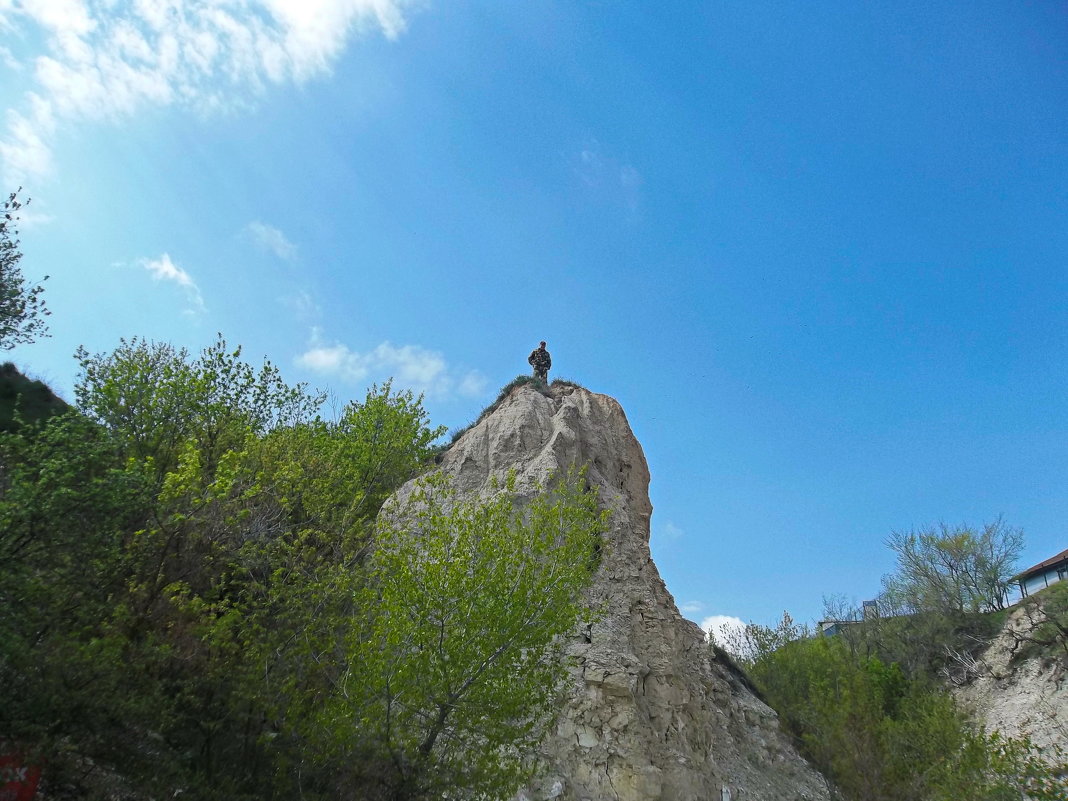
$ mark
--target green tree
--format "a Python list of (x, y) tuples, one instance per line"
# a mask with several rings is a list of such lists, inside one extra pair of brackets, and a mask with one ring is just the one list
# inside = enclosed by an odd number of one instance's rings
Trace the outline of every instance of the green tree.
[(607, 518), (580, 476), (572, 475), (522, 508), (515, 506), (510, 481), (491, 499), (461, 500), (443, 475), (431, 475), (400, 507), (392, 508), (378, 524), (368, 583), (352, 591), (363, 595), (367, 618), (354, 620), (346, 638), (344, 668), (308, 736), (338, 763), (350, 765), (340, 779), (354, 797), (395, 801), (447, 797), (503, 797), (512, 794), (533, 767), (529, 756), (544, 733), (564, 669), (558, 641), (585, 614), (581, 594), (591, 579)]
[(241, 347), (231, 350), (221, 335), (194, 359), (187, 350), (138, 338), (123, 339), (112, 353), (91, 354), (81, 347), (76, 354), (80, 369), (74, 396), (83, 413), (109, 430), (122, 445), (124, 455), (151, 462), (159, 479), (176, 467), (179, 455), (189, 442), (195, 443), (203, 470), (210, 472), (228, 449), (240, 449), (247, 434), (261, 435), (277, 428), (294, 425), (313, 419), (325, 396), (308, 391), (306, 384), (287, 385), (272, 362), (265, 360), (259, 371), (241, 359)]
[(50, 313), (43, 302), (43, 286), (29, 284), (23, 276), (20, 265), (22, 254), (19, 248), (17, 225), (18, 219), (17, 213), (23, 205), (17, 198), (18, 190), (10, 194), (0, 210), (0, 348), (7, 349), (34, 341), (38, 337), (47, 336), (46, 318)]
[(116, 737), (115, 719), (126, 719), (132, 727), (149, 719), (147, 713), (164, 713), (158, 699), (146, 703), (144, 675), (130, 669), (129, 651), (112, 621), (125, 593), (129, 564), (125, 546), (151, 516), (152, 489), (139, 464), (120, 462), (106, 433), (73, 411), (52, 418), (37, 431), (25, 425), (16, 432), (0, 434), (0, 462), (3, 466), (0, 488), (0, 732), (44, 750), (59, 764), (63, 742), (75, 741), (84, 749), (99, 756), (113, 753), (130, 738)]
[(314, 416), (315, 397), (281, 383), (272, 367), (255, 372), (221, 341), (198, 357), (136, 339), (105, 355), (79, 354), (84, 371), (77, 392), (82, 408), (0, 437), (0, 731), (47, 757), (50, 773), (94, 763), (100, 771), (66, 779), (84, 785), (120, 777), (126, 792), (211, 799), (472, 797), (513, 788), (530, 767), (530, 748), (540, 735), (563, 666), (553, 638), (572, 627), (582, 608), (579, 596), (594, 568), (605, 517), (579, 476), (517, 508), (509, 486), (482, 502), (461, 500), (441, 477), (427, 478), (407, 505), (397, 506), (375, 528), (381, 505), (399, 485), (426, 467), (439, 429), (430, 427), (419, 397), (383, 385), (330, 421)]
[[(213, 698), (211, 706), (190, 703), (187, 708), (200, 721), (216, 721), (211, 747), (216, 759), (228, 755), (228, 776), (241, 775), (246, 786), (261, 786), (268, 776), (278, 792), (297, 792), (286, 782), (300, 774), (300, 791), (305, 797), (330, 796), (339, 768), (327, 757), (310, 761), (304, 733), (319, 730), (309, 721), (334, 690), (347, 656), (341, 644), (354, 621), (368, 617), (359, 589), (367, 584), (366, 562), (374, 518), (386, 496), (428, 463), (431, 443), (443, 430), (430, 427), (420, 399), (407, 392), (394, 392), (388, 384), (370, 389), (362, 402), (349, 403), (335, 422), (316, 419), (247, 438), (241, 449), (228, 451), (210, 474), (203, 471), (197, 447), (188, 447), (179, 458), (178, 468), (167, 475), (160, 498), (171, 525), (180, 527), (182, 542), (214, 545), (198, 552), (196, 574), (171, 571), (161, 585), (161, 595), (197, 634), (195, 653), (185, 652), (183, 659), (196, 658), (202, 691), (193, 694), (193, 699)], [(254, 761), (256, 740), (271, 737), (271, 760)], [(220, 688), (228, 688), (229, 696), (220, 700)]]
[(269, 529), (261, 525), (276, 502), (267, 498), (249, 461), (272, 433), (320, 422), (311, 416), (319, 399), (283, 384), (271, 365), (255, 372), (220, 340), (194, 361), (184, 351), (136, 340), (107, 355), (79, 354), (84, 372), (76, 393), (89, 415), (75, 412), (2, 438), (0, 494), (0, 586), (1, 682), (12, 696), (0, 700), (0, 730), (48, 753), (53, 771), (63, 769), (56, 746), (74, 742), (82, 755), (120, 768), (129, 781), (147, 790), (192, 786), (206, 781), (228, 799), (255, 788), (254, 797), (270, 797), (244, 766), (270, 762), (256, 738), (262, 731), (262, 708), (238, 704), (255, 695), (239, 684), (249, 674), (241, 654), (216, 632), (233, 616), (227, 601), (241, 589), (243, 543), (287, 534), (286, 521)]
[(1023, 547), (1023, 534), (1020, 529), (1009, 527), (999, 518), (979, 530), (966, 526), (951, 527), (943, 523), (916, 531), (892, 533), (886, 542), (897, 558), (897, 570), (884, 580), (884, 601), (903, 611), (934, 611), (959, 615), (1005, 608), (1015, 564)]

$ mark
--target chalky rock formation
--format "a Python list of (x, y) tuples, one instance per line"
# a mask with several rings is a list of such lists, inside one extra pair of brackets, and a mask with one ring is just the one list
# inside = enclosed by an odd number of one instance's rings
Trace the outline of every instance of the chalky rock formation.
[(566, 645), (574, 663), (559, 716), (542, 749), (546, 766), (537, 782), (521, 792), (515, 801), (793, 801), (829, 798), (822, 778), (800, 757), (780, 727), (775, 713), (755, 697), (733, 671), (712, 655), (698, 626), (682, 618), (651, 559), (649, 547), (651, 505), (648, 494), (649, 473), (645, 457), (617, 400), (570, 385), (555, 384), (544, 394), (528, 384), (516, 388), (493, 412), (467, 431), (445, 455), (441, 465), (465, 494), (489, 493), (491, 480), (516, 470), (519, 494), (531, 494), (553, 474), (574, 465), (589, 465), (589, 481), (599, 486), (601, 500), (612, 515), (601, 567), (589, 592), (589, 603), (605, 611), (593, 626), (575, 633)]
[(1068, 753), (1068, 665), (1060, 652), (1031, 655), (1014, 659), (1018, 638), (1026, 635), (1035, 624), (1046, 620), (1043, 610), (1030, 613), (1026, 606), (1020, 605), (1009, 614), (1002, 630), (980, 654), (965, 680), (953, 687), (953, 695), (990, 731), (996, 731), (1007, 737), (1019, 738), (1026, 737), (1052, 761), (1060, 761), (1056, 748)]

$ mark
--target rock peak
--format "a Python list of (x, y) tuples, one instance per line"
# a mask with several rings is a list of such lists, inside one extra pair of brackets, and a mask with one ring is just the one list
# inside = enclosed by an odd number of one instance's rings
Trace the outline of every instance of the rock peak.
[(442, 459), (441, 469), (450, 474), (461, 493), (488, 494), (495, 482), (514, 470), (519, 495), (531, 494), (558, 472), (586, 464), (588, 480), (599, 488), (601, 502), (612, 514), (601, 566), (588, 593), (590, 603), (604, 612), (590, 628), (575, 632), (566, 646), (572, 667), (560, 715), (543, 745), (544, 769), (538, 781), (516, 797), (525, 801), (556, 799), (563, 801), (708, 801), (828, 799), (825, 781), (798, 755), (772, 711), (749, 691), (733, 670), (714, 656), (699, 627), (681, 616), (649, 553), (651, 507), (648, 492), (650, 476), (645, 456), (615, 398), (558, 381), (546, 388), (524, 383), (510, 391), (493, 410), (462, 435)]

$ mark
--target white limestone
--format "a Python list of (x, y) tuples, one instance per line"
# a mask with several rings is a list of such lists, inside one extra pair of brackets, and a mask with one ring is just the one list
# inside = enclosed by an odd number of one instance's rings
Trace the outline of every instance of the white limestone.
[(734, 672), (710, 653), (702, 630), (679, 613), (649, 554), (649, 529), (652, 510), (648, 494), (649, 470), (620, 405), (613, 398), (570, 386), (553, 386), (548, 397), (527, 384), (514, 390), (493, 413), (466, 432), (445, 455), (441, 464), (464, 493), (490, 493), (490, 483), (514, 469), (520, 494), (529, 496), (552, 475), (573, 465), (588, 465), (590, 481), (600, 488), (601, 501), (613, 513), (600, 568), (589, 593), (589, 603), (604, 610), (594, 625), (573, 634), (566, 646), (573, 663), (562, 710), (543, 747), (544, 767), (539, 780), (516, 797), (530, 801), (709, 801), (729, 798), (735, 801), (796, 801), (829, 798), (823, 779), (801, 758), (779, 726), (775, 713), (752, 694)]

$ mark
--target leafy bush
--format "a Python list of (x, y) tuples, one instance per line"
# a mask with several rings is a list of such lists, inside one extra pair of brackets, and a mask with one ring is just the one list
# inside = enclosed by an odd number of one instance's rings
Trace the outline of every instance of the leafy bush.
[(47, 763), (46, 783), (69, 783), (79, 797), (112, 797), (116, 781), (124, 796), (244, 800), (353, 798), (398, 800), (511, 794), (529, 753), (516, 746), (536, 739), (561, 664), (550, 644), (577, 616), (577, 590), (589, 577), (603, 518), (579, 477), (538, 498), (524, 514), (513, 509), (508, 489), (481, 504), (434, 500), (449, 493), (438, 479), (426, 478), (418, 535), (395, 519), (375, 529), (379, 508), (400, 484), (424, 470), (441, 429), (430, 426), (420, 398), (377, 385), (330, 422), (317, 416), (318, 396), (285, 384), (270, 363), (255, 371), (221, 340), (198, 355), (142, 340), (125, 341), (113, 354), (78, 353), (83, 372), (75, 392), (82, 407), (0, 435), (0, 733)]
[(882, 659), (873, 640), (857, 639), (856, 634), (872, 627), (866, 622), (847, 627), (845, 635), (814, 637), (785, 614), (781, 623), (773, 628), (751, 624), (730, 644), (771, 706), (777, 710), (786, 728), (797, 738), (807, 756), (831, 782), (835, 797), (852, 801), (998, 801), (1026, 796), (1037, 799), (1064, 799), (1068, 790), (1063, 766), (1052, 766), (1041, 760), (1036, 749), (1025, 741), (1004, 739), (973, 728), (942, 684), (919, 672), (910, 675), (899, 663)]

